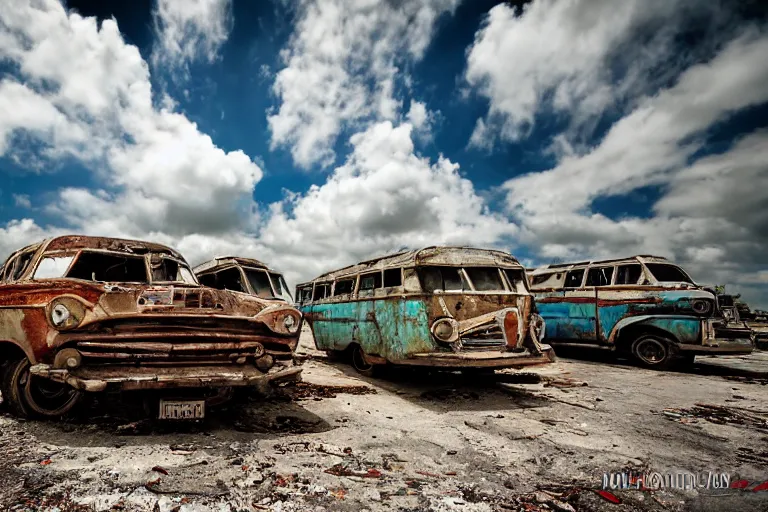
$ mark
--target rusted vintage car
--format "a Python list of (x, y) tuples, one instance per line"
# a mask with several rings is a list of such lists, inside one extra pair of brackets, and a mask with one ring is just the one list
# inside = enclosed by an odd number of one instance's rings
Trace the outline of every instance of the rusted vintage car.
[(336, 354), (348, 354), (356, 371), (370, 375), (380, 364), (415, 365), (455, 369), (481, 369), (490, 370), (553, 362), (555, 358), (550, 346), (540, 343), (544, 323), (534, 311), (533, 297), (528, 288), (523, 267), (511, 255), (498, 251), (461, 247), (429, 247), (380, 257), (322, 275), (311, 281), (297, 286), (298, 303), (313, 333), (317, 348)]
[(193, 271), (202, 285), (214, 288), (248, 294), (268, 300), (278, 300), (290, 303), (294, 303), (282, 274), (270, 268), (264, 263), (255, 259), (231, 256), (217, 257), (217, 258), (194, 267)]
[(754, 347), (753, 334), (731, 307), (721, 306), (713, 293), (696, 284), (683, 269), (664, 258), (652, 256), (636, 256), (622, 259), (549, 265), (528, 272), (538, 311), (546, 322), (547, 341), (555, 345), (587, 346), (607, 348), (633, 356), (642, 364), (649, 367), (664, 368), (679, 362), (692, 362), (696, 354), (748, 354)]
[[(299, 310), (281, 301), (271, 301), (200, 286), (183, 257), (173, 249), (158, 244), (128, 240), (69, 235), (54, 238), (20, 249), (7, 259), (0, 274), (0, 360), (2, 364), (2, 396), (16, 414), (24, 416), (61, 416), (72, 408), (84, 392), (110, 390), (171, 389), (182, 396), (205, 396), (211, 389), (220, 390), (249, 385), (265, 391), (273, 384), (298, 380), (301, 369), (293, 365), (292, 353), (297, 344), (301, 319)], [(158, 413), (161, 418), (204, 416), (205, 400), (161, 400)]]

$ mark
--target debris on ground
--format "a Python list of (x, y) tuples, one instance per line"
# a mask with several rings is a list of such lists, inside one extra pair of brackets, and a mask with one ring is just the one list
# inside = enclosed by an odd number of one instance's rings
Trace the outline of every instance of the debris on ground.
[(695, 423), (699, 419), (703, 419), (713, 423), (722, 425), (727, 424), (736, 424), (751, 427), (764, 432), (768, 432), (768, 412), (762, 411), (753, 411), (739, 407), (697, 403), (694, 407), (686, 409), (684, 408), (665, 408), (661, 413), (668, 419), (681, 423)]
[(328, 398), (334, 398), (339, 394), (362, 395), (378, 393), (375, 389), (368, 386), (360, 385), (321, 385), (304, 382), (300, 382), (285, 390), (292, 399), (298, 401), (313, 398), (317, 399)]

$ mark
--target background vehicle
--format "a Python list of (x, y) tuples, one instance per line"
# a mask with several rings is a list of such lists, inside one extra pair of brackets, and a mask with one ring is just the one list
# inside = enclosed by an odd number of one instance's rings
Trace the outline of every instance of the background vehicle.
[(269, 268), (266, 264), (254, 259), (230, 256), (218, 257), (195, 267), (194, 272), (198, 279), (200, 284), (214, 288), (244, 293), (268, 300), (279, 300), (290, 303), (294, 303), (289, 290), (281, 273)]
[(695, 284), (685, 271), (664, 258), (651, 256), (637, 256), (623, 259), (550, 265), (530, 271), (531, 288), (536, 297), (537, 309), (546, 322), (547, 341), (555, 345), (604, 346), (632, 355), (643, 364), (650, 367), (667, 367), (676, 359), (691, 361), (696, 354), (743, 354), (752, 352), (754, 345), (751, 330), (728, 309), (721, 309), (714, 294)]
[[(298, 342), (300, 313), (282, 301), (269, 301), (200, 286), (183, 257), (173, 249), (157, 244), (128, 240), (79, 236), (61, 236), (21, 249), (7, 259), (0, 275), (0, 360), (2, 364), (2, 395), (18, 416), (59, 416), (69, 411), (84, 391), (152, 389), (201, 390), (246, 386), (265, 388), (272, 382), (298, 380), (301, 369), (292, 366), (292, 353)], [(202, 401), (160, 401), (160, 417), (199, 417), (205, 414)]]
[(314, 336), (318, 349), (334, 352), (349, 352), (355, 369), (363, 373), (371, 373), (375, 365), (392, 364), (432, 366), (446, 368), (504, 368), (551, 362), (555, 358), (550, 346), (538, 343), (543, 323), (533, 310), (533, 300), (527, 286), (523, 268), (516, 259), (503, 252), (461, 247), (429, 247), (381, 257), (321, 275), (312, 281), (297, 286), (297, 299)]

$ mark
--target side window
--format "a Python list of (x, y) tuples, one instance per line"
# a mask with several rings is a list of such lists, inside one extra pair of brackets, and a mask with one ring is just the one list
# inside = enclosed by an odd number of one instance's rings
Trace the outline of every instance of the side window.
[(585, 270), (583, 269), (575, 269), (570, 271), (566, 274), (564, 288), (577, 288), (581, 287)]
[(312, 284), (304, 287), (297, 289), (297, 297), (300, 304), (305, 304), (311, 302), (312, 296)]
[(330, 283), (316, 283), (315, 286), (314, 293), (312, 299), (314, 301), (320, 300), (330, 296)]
[(504, 269), (504, 272), (511, 287), (511, 291), (520, 293), (524, 293), (526, 291), (525, 284), (525, 278), (524, 271), (515, 269)]
[(402, 285), (402, 271), (399, 267), (394, 269), (384, 269), (383, 285), (385, 288), (392, 287), (397, 287)]
[(620, 265), (617, 270), (616, 283), (614, 284), (620, 285), (637, 284), (642, 272), (639, 264)]
[(599, 267), (595, 268), (591, 268), (588, 273), (586, 286), (606, 286), (611, 284), (614, 268), (615, 267)]
[(226, 269), (216, 273), (216, 288), (230, 290), (232, 291), (245, 292), (246, 289), (243, 284), (242, 280), (242, 276), (239, 269), (235, 267)]
[(36, 251), (28, 251), (30, 252), (23, 253), (16, 258), (12, 276), (11, 276), (13, 280), (18, 280), (23, 274), (26, 270), (32, 258)]
[(342, 280), (336, 281), (333, 294), (334, 296), (343, 295), (347, 295), (352, 293), (354, 289), (355, 279), (344, 279)]
[(376, 273), (362, 274), (360, 277), (360, 281), (359, 292), (367, 291), (371, 291), (377, 288), (381, 288), (382, 284), (382, 272), (374, 272)]
[(533, 277), (531, 281), (531, 285), (534, 286), (542, 284), (549, 280), (552, 276), (554, 274), (542, 274), (534, 276)]

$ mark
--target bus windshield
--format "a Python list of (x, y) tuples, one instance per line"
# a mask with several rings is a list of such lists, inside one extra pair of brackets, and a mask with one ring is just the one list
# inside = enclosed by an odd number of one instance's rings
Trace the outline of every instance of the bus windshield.
[(657, 281), (662, 282), (684, 282), (694, 284), (691, 278), (679, 267), (674, 265), (657, 263), (646, 263), (645, 265)]

